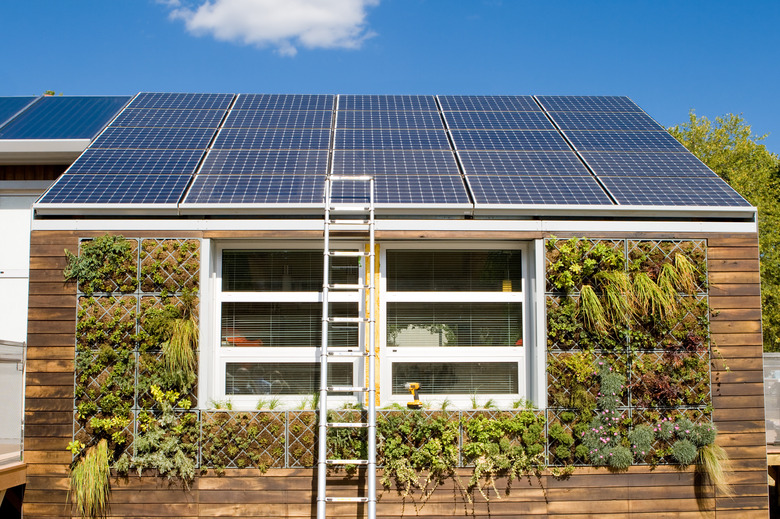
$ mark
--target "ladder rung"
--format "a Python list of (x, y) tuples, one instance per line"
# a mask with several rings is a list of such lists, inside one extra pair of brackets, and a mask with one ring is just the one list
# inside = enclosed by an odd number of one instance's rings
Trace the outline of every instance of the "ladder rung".
[(374, 178), (370, 175), (330, 175), (328, 178), (332, 181), (369, 181)]
[(332, 392), (344, 392), (348, 393), (357, 392), (366, 392), (370, 389), (360, 386), (327, 386), (327, 391)]
[(330, 256), (341, 257), (365, 257), (370, 255), (370, 252), (362, 251), (334, 251), (332, 250), (325, 253)]
[(350, 502), (361, 503), (368, 502), (368, 497), (326, 497), (325, 500), (327, 502), (332, 502), (336, 503), (343, 502)]
[(343, 225), (362, 226), (366, 226), (370, 225), (371, 221), (363, 219), (331, 219), (327, 221), (331, 225)]
[(330, 317), (326, 320), (333, 323), (360, 323), (369, 322), (369, 318), (357, 317)]
[(327, 427), (338, 428), (367, 428), (368, 424), (364, 422), (326, 422)]
[(330, 205), (327, 209), (331, 212), (353, 213), (357, 212), (362, 213), (372, 210), (370, 205), (359, 204), (361, 205)]
[(368, 460), (357, 459), (345, 460), (326, 460), (326, 464), (331, 465), (368, 465)]
[(352, 284), (334, 283), (326, 285), (328, 289), (335, 290), (358, 290), (369, 289), (370, 287), (369, 285), (359, 284)]
[(330, 349), (327, 353), (328, 356), (339, 357), (366, 357), (370, 354), (364, 351), (330, 351)]

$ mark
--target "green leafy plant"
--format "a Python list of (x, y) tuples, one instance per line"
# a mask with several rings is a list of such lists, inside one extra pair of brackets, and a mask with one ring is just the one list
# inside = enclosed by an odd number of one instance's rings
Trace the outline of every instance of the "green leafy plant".
[(122, 236), (106, 234), (87, 241), (82, 242), (78, 256), (65, 249), (67, 263), (63, 273), (66, 280), (76, 280), (80, 290), (89, 296), (94, 292), (132, 292), (137, 288), (136, 263), (136, 255), (133, 244)]
[[(107, 441), (103, 439), (93, 446), (83, 451), (83, 455), (75, 461), (70, 471), (70, 479), (69, 493), (72, 497), (76, 513), (83, 518), (106, 518), (109, 507), (110, 487), (110, 479), (109, 453)], [(83, 444), (70, 444), (70, 450), (83, 449)]]

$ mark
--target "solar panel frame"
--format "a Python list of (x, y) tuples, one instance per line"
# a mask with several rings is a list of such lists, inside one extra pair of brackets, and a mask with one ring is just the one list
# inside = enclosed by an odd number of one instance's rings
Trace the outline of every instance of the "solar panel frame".
[(555, 126), (550, 121), (543, 112), (448, 112), (444, 114), (449, 129), (470, 129), (474, 130), (489, 129), (520, 130), (555, 130)]
[(301, 175), (325, 175), (328, 167), (328, 150), (324, 149), (318, 150), (222, 150), (212, 149), (208, 153), (197, 174), (247, 175), (278, 174)]
[(457, 111), (469, 111), (488, 112), (492, 111), (509, 112), (543, 112), (532, 96), (510, 96), (504, 95), (486, 96), (464, 95), (441, 95), (437, 97), (444, 112)]
[(255, 129), (278, 128), (313, 129), (330, 129), (332, 125), (332, 111), (318, 110), (234, 110), (230, 111), (223, 125), (224, 128), (251, 128)]
[(337, 112), (336, 128), (347, 129), (439, 129), (444, 130), (445, 128), (440, 116), (437, 112), (422, 111), (358, 110), (341, 110)]
[(93, 143), (91, 148), (96, 149), (196, 149), (205, 150), (208, 146), (217, 129), (211, 128), (129, 128), (109, 126)]
[(580, 154), (597, 176), (642, 176), (665, 177), (717, 177), (716, 173), (711, 170), (694, 155), (690, 153), (662, 152), (647, 153), (643, 152), (587, 152), (583, 151)]
[(239, 129), (223, 128), (219, 132), (212, 146), (213, 149), (252, 149), (256, 150), (269, 149), (285, 150), (320, 149), (328, 149), (330, 145), (330, 130), (312, 129), (259, 129), (243, 128)]
[(643, 112), (623, 112), (619, 113), (611, 112), (549, 112), (549, 115), (562, 130), (629, 131), (666, 131), (663, 127)]
[(334, 149), (368, 150), (366, 149), (385, 150), (419, 149), (438, 150), (449, 150), (451, 149), (445, 130), (392, 129), (367, 130), (336, 129)]
[(422, 95), (339, 95), (338, 110), (351, 110), (374, 111), (380, 110), (403, 111), (438, 111), (438, 107), (434, 96)]
[(529, 175), (525, 176), (510, 176), (468, 175), (467, 179), (477, 207), (481, 206), (500, 205), (613, 205), (608, 196), (601, 187), (595, 178), (583, 176), (557, 176), (553, 177)]
[(571, 149), (559, 132), (555, 130), (526, 130), (522, 131), (500, 130), (449, 130), (457, 150), (497, 150), (536, 151), (566, 151)]
[(232, 110), (323, 110), (332, 111), (335, 105), (335, 95), (311, 94), (238, 94)]
[(572, 176), (592, 176), (585, 165), (573, 151), (538, 152), (528, 151), (474, 151), (460, 150), (458, 154), (465, 173), (468, 177), (472, 175), (509, 176), (529, 175)]
[(332, 173), (338, 175), (371, 175), (375, 176), (394, 175), (459, 175), (459, 170), (453, 152), (440, 150), (335, 150), (333, 154)]
[(135, 97), (128, 108), (184, 109), (207, 109), (226, 110), (230, 105), (235, 95), (231, 94), (197, 93), (164, 93), (142, 92)]
[(124, 174), (128, 175), (145, 174), (192, 174), (205, 152), (201, 150), (108, 150), (89, 148), (81, 155), (66, 172), (70, 174)]
[(146, 174), (126, 175), (85, 174), (75, 175), (66, 173), (48, 190), (37, 204), (176, 204), (184, 193), (191, 178), (190, 174), (178, 175), (171, 174), (161, 175)]
[(589, 131), (567, 130), (563, 132), (577, 151), (646, 151), (688, 152), (686, 148), (665, 131), (632, 132), (626, 131)]
[(133, 109), (128, 108), (120, 113), (115, 120), (111, 123), (111, 127), (140, 127), (147, 128), (151, 127), (170, 128), (218, 128), (226, 110), (176, 109), (155, 109), (151, 108)]
[(547, 112), (562, 111), (597, 112), (643, 112), (639, 106), (626, 96), (535, 96)]
[(668, 177), (622, 177), (600, 177), (605, 186), (620, 205), (657, 206), (708, 206), (731, 207), (748, 207), (751, 205), (724, 181), (718, 177), (684, 177), (680, 178)]

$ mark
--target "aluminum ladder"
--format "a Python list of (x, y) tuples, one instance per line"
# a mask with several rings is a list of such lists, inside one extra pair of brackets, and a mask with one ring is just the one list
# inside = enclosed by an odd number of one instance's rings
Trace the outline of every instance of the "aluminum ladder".
[[(320, 391), (319, 396), (317, 519), (327, 519), (326, 507), (328, 503), (366, 503), (367, 519), (376, 519), (376, 410), (375, 355), (376, 308), (375, 297), (375, 241), (374, 180), (372, 176), (344, 176), (330, 175), (326, 178), (324, 226), (324, 260), (322, 298), (322, 344), (320, 354)], [(327, 440), (329, 428), (361, 428), (366, 429), (367, 459), (336, 460), (327, 458)], [(357, 465), (366, 467), (366, 487), (364, 496), (330, 496), (327, 492), (327, 468), (336, 465)], [(337, 393), (361, 393), (367, 397), (366, 422), (328, 422), (328, 394)], [(328, 382), (328, 360), (334, 358), (363, 358), (367, 365), (367, 375), (364, 370), (364, 385), (355, 387), (330, 386)], [(357, 261), (365, 259), (363, 281), (356, 284), (332, 283), (330, 277), (333, 258), (353, 257)], [(331, 316), (329, 299), (331, 292), (349, 292), (358, 294), (358, 316)], [(344, 325), (349, 323), (357, 325), (359, 344), (347, 349), (330, 345), (330, 331), (334, 325)], [(368, 238), (368, 250), (340, 250), (331, 242), (331, 238), (342, 234)], [(334, 185), (346, 187), (341, 192), (359, 192), (364, 201), (360, 203), (344, 202), (343, 197), (337, 194), (334, 198)], [(365, 301), (365, 308), (361, 309), (361, 301)]]

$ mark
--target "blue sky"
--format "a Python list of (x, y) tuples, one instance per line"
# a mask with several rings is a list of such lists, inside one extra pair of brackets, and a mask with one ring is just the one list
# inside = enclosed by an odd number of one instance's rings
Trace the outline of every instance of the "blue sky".
[(771, 151), (780, 153), (780, 48), (776, 37), (780, 21), (780, 2), (674, 1), (372, 0), (209, 0), (147, 0), (40, 0), (33, 2), (8, 0), (0, 3), (0, 40), (5, 51), (0, 69), (0, 95), (39, 94), (48, 89), (67, 94), (129, 94), (145, 91), (293, 93), (628, 95), (664, 126), (685, 122), (690, 109), (709, 117), (741, 112), (756, 134), (772, 133), (764, 142)]

